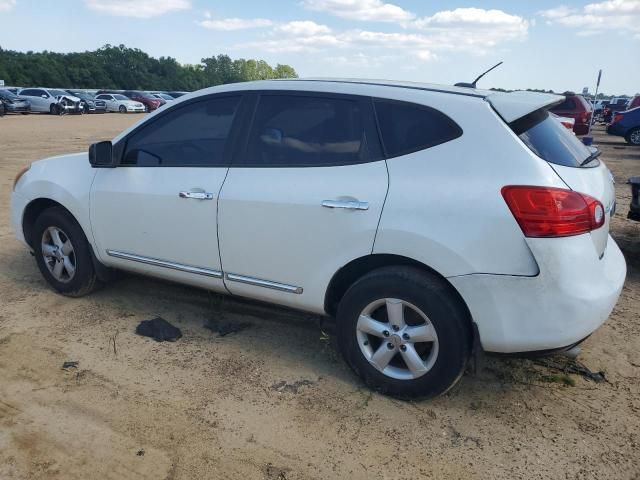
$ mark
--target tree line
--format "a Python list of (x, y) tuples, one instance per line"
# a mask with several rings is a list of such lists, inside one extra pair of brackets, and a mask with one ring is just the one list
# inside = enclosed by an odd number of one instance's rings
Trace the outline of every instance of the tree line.
[(292, 66), (279, 64), (272, 68), (265, 60), (245, 59), (232, 59), (227, 55), (222, 54), (202, 59), (200, 64), (180, 64), (176, 59), (169, 57), (154, 58), (138, 48), (129, 48), (124, 45), (115, 46), (107, 44), (101, 48), (91, 51), (67, 53), (43, 52), (22, 52), (0, 49), (0, 79), (5, 80), (5, 85), (80, 88), (93, 88), (191, 91), (215, 85), (244, 81), (280, 78), (297, 78), (297, 74)]

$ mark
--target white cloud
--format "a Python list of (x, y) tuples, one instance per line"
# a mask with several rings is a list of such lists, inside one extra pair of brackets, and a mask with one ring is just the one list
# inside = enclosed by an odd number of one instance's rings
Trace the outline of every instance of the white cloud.
[(191, 8), (191, 0), (89, 0), (85, 0), (86, 6), (92, 10), (110, 15), (140, 18), (150, 18), (162, 15), (166, 13), (182, 10), (186, 10)]
[(274, 22), (268, 19), (260, 18), (222, 18), (218, 19), (214, 18), (207, 12), (205, 20), (197, 22), (197, 24), (205, 28), (213, 30), (228, 31), (243, 30), (248, 29), (263, 28), (272, 26)]
[(580, 10), (563, 6), (543, 11), (539, 14), (546, 19), (548, 24), (556, 24), (571, 28), (580, 29), (576, 32), (580, 35), (592, 35), (612, 30), (620, 32), (631, 32), (637, 40), (640, 36), (640, 0), (609, 0), (601, 2), (588, 4)]
[(339, 17), (363, 21), (400, 22), (412, 20), (416, 15), (394, 4), (385, 3), (381, 0), (302, 0), (302, 5), (310, 10), (326, 12)]
[(0, 12), (7, 12), (11, 10), (15, 7), (16, 3), (16, 0), (0, 0)]
[(331, 29), (325, 25), (318, 24), (312, 21), (292, 21), (278, 26), (276, 30), (290, 35), (303, 36), (310, 36), (322, 34), (327, 34), (331, 33)]

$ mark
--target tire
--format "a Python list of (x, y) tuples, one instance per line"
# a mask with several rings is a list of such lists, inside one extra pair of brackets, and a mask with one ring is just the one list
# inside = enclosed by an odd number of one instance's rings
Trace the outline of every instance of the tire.
[(3, 103), (0, 102), (0, 117), (3, 117), (6, 113), (6, 108)]
[(125, 106), (124, 105), (120, 105), (119, 108), (119, 112), (122, 113), (127, 113), (127, 110)]
[(60, 110), (56, 104), (51, 104), (50, 106), (49, 113), (52, 115), (59, 115), (60, 113), (59, 109)]
[[(412, 267), (384, 267), (366, 274), (350, 287), (340, 302), (337, 313), (338, 342), (342, 355), (353, 370), (371, 388), (381, 393), (401, 398), (431, 398), (445, 393), (456, 384), (463, 374), (469, 360), (472, 343), (471, 324), (467, 309), (446, 281), (434, 274)], [(395, 332), (386, 308), (399, 309), (406, 324)], [(392, 356), (386, 367), (377, 369), (371, 362), (379, 352), (384, 358), (387, 353)], [(414, 353), (418, 353), (417, 361), (412, 362), (416, 370), (411, 370), (404, 358), (415, 358)], [(368, 322), (362, 323), (361, 315), (375, 321), (370, 328)], [(410, 335), (425, 337), (413, 343)], [(370, 335), (362, 330), (376, 331), (376, 335)]]
[[(42, 212), (34, 222), (32, 244), (37, 264), (42, 274), (51, 287), (58, 292), (69, 297), (80, 297), (88, 294), (100, 286), (94, 267), (91, 254), (91, 248), (81, 227), (69, 212), (61, 207), (52, 207)], [(74, 267), (74, 271), (70, 274), (70, 265)], [(70, 251), (67, 245), (67, 241), (71, 243)], [(61, 264), (61, 269), (56, 269), (57, 264)], [(58, 232), (57, 239), (54, 231)]]
[(636, 127), (632, 129), (625, 135), (625, 141), (631, 145), (640, 146), (640, 127)]

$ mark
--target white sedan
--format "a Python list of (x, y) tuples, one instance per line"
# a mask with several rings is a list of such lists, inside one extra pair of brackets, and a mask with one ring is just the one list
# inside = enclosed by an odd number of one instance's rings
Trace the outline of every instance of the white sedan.
[(146, 111), (145, 107), (142, 103), (132, 100), (121, 94), (98, 94), (95, 98), (99, 100), (104, 100), (106, 103), (107, 112), (116, 112), (123, 113), (134, 112), (143, 113)]
[(564, 97), (526, 92), (503, 93), (462, 87), (369, 80), (335, 80), (283, 80), (231, 84), (193, 92), (158, 110), (112, 140), (93, 144), (87, 153), (65, 155), (35, 162), (15, 178), (11, 216), (16, 235), (32, 251), (43, 277), (56, 291), (69, 296), (83, 296), (108, 279), (111, 269), (123, 269), (213, 290), (336, 317), (337, 342), (347, 363), (370, 387), (395, 396), (433, 396), (447, 391), (461, 377), (470, 357), (480, 351), (511, 353), (569, 349), (584, 340), (606, 320), (620, 295), (627, 269), (623, 255), (609, 233), (609, 223), (615, 209), (615, 191), (609, 171), (598, 155), (549, 115), (548, 109)]

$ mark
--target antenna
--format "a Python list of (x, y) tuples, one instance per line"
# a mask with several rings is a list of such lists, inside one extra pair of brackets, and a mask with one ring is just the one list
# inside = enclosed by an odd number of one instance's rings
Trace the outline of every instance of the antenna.
[(500, 62), (490, 68), (484, 72), (479, 75), (474, 81), (470, 83), (460, 82), (455, 84), (454, 86), (461, 87), (472, 88), (476, 88), (476, 85), (478, 81), (488, 73), (493, 70), (499, 66), (504, 62), (500, 60)]

